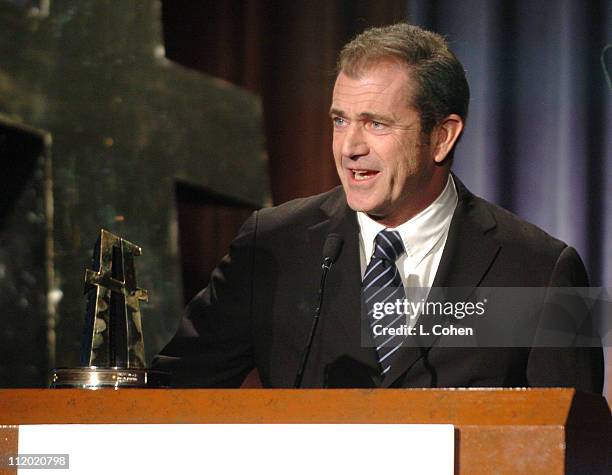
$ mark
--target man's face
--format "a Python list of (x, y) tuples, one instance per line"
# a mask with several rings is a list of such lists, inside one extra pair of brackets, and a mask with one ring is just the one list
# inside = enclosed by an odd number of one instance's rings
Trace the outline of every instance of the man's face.
[(333, 151), (336, 167), (350, 207), (354, 210), (364, 212), (389, 227), (396, 226), (407, 220), (436, 198), (427, 196), (431, 190), (432, 177), (437, 174), (431, 146), (421, 132), (418, 112), (410, 106), (413, 83), (405, 66), (393, 63), (381, 63), (368, 68), (355, 78), (340, 73), (335, 82), (331, 111), (333, 123)]

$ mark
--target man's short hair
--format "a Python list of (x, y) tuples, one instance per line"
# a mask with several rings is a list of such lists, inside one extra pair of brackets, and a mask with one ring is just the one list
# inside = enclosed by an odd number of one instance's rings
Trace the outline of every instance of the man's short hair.
[(409, 73), (416, 83), (416, 90), (411, 105), (419, 111), (421, 128), (423, 134), (429, 134), (435, 125), (450, 114), (457, 114), (465, 121), (467, 117), (469, 98), (469, 88), (462, 65), (450, 50), (445, 39), (440, 35), (406, 23), (401, 23), (382, 27), (371, 28), (364, 31), (343, 47), (339, 55), (337, 66), (337, 73), (343, 72), (352, 77), (357, 77), (370, 67), (387, 60), (398, 61), (409, 66)]

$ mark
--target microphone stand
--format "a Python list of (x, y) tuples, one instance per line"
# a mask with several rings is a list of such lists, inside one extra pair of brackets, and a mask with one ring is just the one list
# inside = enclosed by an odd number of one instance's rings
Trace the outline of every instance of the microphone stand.
[(322, 273), (318, 296), (319, 296), (318, 303), (313, 320), (306, 346), (304, 350), (301, 364), (297, 373), (294, 385), (294, 388), (300, 388), (302, 381), (305, 368), (311, 349), (313, 341), (320, 315), (323, 301), (324, 289), (326, 278), (334, 259), (331, 257), (325, 257), (322, 266)]

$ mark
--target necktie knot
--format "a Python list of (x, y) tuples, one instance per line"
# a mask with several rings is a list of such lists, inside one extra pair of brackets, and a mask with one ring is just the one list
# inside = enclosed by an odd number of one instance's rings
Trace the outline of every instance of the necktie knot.
[(373, 257), (387, 260), (393, 263), (405, 252), (404, 246), (399, 232), (385, 229), (378, 233), (375, 239), (375, 247)]

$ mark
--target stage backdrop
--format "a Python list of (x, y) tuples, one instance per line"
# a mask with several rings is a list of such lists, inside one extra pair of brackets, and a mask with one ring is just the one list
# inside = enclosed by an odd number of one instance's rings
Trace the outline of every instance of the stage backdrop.
[[(138, 283), (150, 293), (149, 302), (142, 305), (143, 326), (148, 359), (165, 344), (177, 327), (184, 303), (183, 277), (189, 279), (191, 272), (180, 261), (192, 263), (191, 249), (214, 250), (226, 233), (217, 229), (219, 222), (236, 232), (236, 212), (242, 222), (249, 208), (269, 204), (267, 165), (261, 123), (261, 105), (258, 97), (231, 84), (172, 63), (164, 57), (160, 3), (154, 0), (90, 0), (40, 1), (0, 0), (0, 157), (3, 168), (0, 191), (0, 301), (3, 319), (0, 328), (0, 387), (45, 385), (51, 367), (78, 365), (85, 310), (83, 287), (85, 267), (91, 265), (92, 247), (102, 227), (143, 247), (143, 255), (136, 260)], [(212, 239), (192, 241), (189, 248), (180, 246), (186, 237), (204, 237), (206, 230)], [(197, 212), (192, 211), (194, 202), (201, 205)]]

